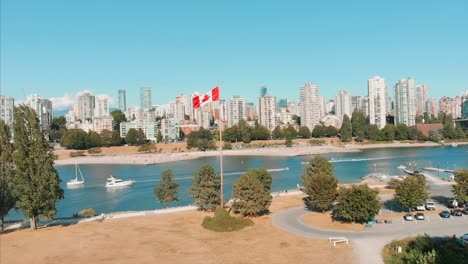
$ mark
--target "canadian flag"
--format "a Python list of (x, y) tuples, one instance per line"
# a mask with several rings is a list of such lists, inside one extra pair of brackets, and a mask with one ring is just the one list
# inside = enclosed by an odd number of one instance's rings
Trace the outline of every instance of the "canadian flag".
[(217, 101), (221, 100), (220, 99), (219, 86), (217, 86), (214, 88), (209, 92), (203, 95), (196, 95), (192, 97), (192, 102), (194, 110), (195, 109), (199, 108), (207, 103)]

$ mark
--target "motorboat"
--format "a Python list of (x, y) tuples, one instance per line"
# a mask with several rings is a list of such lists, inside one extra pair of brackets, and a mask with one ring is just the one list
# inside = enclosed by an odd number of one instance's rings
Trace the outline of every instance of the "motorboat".
[(406, 169), (406, 166), (402, 165), (400, 165), (396, 168), (401, 169)]
[[(75, 178), (68, 181), (67, 182), (67, 186), (70, 187), (76, 187), (81, 185), (84, 184), (84, 179), (80, 169), (77, 163), (75, 161)], [(78, 176), (79, 174), (81, 179), (78, 179)]]
[(457, 143), (453, 142), (451, 143), (451, 147), (456, 147), (459, 145)]
[(135, 181), (131, 180), (125, 180), (125, 181), (121, 179), (113, 177), (111, 174), (110, 176), (107, 180), (105, 186), (107, 188), (115, 187), (119, 187), (132, 186)]

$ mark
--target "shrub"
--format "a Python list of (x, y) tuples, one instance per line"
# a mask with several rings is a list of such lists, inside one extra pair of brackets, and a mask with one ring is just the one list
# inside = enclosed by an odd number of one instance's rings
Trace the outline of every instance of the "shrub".
[(228, 150), (232, 149), (232, 144), (229, 142), (225, 142), (223, 146), (223, 149)]
[(101, 148), (97, 147), (92, 148), (88, 149), (88, 153), (91, 154), (98, 154), (102, 152)]
[(91, 217), (96, 215), (96, 213), (94, 209), (92, 208), (87, 208), (89, 209), (84, 209), (79, 212), (79, 216), (80, 215), (87, 217)]
[(211, 217), (207, 216), (203, 221), (202, 226), (207, 229), (217, 232), (230, 232), (240, 230), (245, 227), (253, 225), (253, 221), (249, 219), (234, 217), (230, 216), (228, 212), (222, 207), (218, 206), (215, 211), (215, 216)]
[(388, 182), (387, 187), (389, 189), (396, 189), (399, 185), (402, 182), (399, 180), (394, 178), (392, 179)]
[(314, 145), (321, 145), (326, 143), (325, 140), (314, 139), (310, 139), (312, 140), (309, 140), (309, 144)]
[(74, 151), (70, 152), (70, 156), (72, 157), (85, 156), (85, 151), (81, 150), (79, 151)]
[(147, 144), (143, 144), (139, 146), (138, 151), (139, 152), (144, 152), (149, 153), (155, 151), (156, 151), (157, 147), (152, 143), (145, 143)]

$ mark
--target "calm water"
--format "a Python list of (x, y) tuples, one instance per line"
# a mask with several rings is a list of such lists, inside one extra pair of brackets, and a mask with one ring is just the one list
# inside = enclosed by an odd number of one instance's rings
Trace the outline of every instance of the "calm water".
[[(145, 166), (137, 165), (79, 165), (85, 179), (85, 186), (71, 189), (66, 187), (66, 182), (75, 176), (74, 166), (59, 166), (57, 169), (62, 180), (62, 187), (65, 191), (65, 198), (57, 204), (58, 212), (57, 217), (68, 217), (84, 208), (94, 208), (97, 213), (105, 213), (121, 211), (151, 210), (165, 207), (156, 200), (153, 189), (159, 182), (161, 172), (166, 169), (171, 169), (176, 180), (179, 184), (179, 201), (170, 204), (173, 206), (190, 205), (193, 201), (188, 192), (192, 183), (191, 179), (202, 164), (209, 164), (219, 171), (219, 157), (206, 157), (200, 159)], [(402, 173), (396, 167), (415, 161), (417, 168), (432, 166), (446, 169), (461, 168), (468, 168), (468, 146), (458, 147), (402, 148), (373, 149), (357, 153), (339, 153), (322, 155), (333, 162), (335, 174), (341, 183), (352, 183), (359, 182), (361, 177), (373, 172), (379, 172), (391, 175), (398, 175)], [(233, 183), (249, 168), (264, 168), (270, 170), (273, 178), (272, 191), (277, 191), (296, 188), (297, 183), (302, 184), (300, 177), (305, 165), (301, 163), (310, 160), (312, 156), (290, 157), (242, 156), (224, 157), (225, 193), (226, 200), (231, 196)], [(136, 181), (133, 187), (110, 189), (104, 187), (106, 179), (110, 174), (123, 179), (131, 179)], [(21, 216), (16, 212), (12, 212), (7, 219), (16, 219)], [(440, 177), (448, 177), (444, 173)], [(437, 176), (437, 172), (432, 174)]]

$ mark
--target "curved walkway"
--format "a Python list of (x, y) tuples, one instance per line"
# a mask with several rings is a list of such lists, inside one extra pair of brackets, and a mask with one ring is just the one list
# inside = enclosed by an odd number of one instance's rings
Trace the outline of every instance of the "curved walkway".
[(400, 219), (393, 219), (393, 224), (376, 224), (373, 228), (368, 228), (363, 231), (342, 231), (323, 229), (309, 225), (302, 220), (305, 214), (310, 212), (303, 206), (285, 209), (277, 213), (272, 216), (272, 224), (281, 229), (294, 234), (309, 237), (325, 238), (339, 236), (344, 236), (352, 241), (354, 246), (355, 258), (355, 263), (383, 263), (381, 252), (384, 246), (392, 240), (426, 233), (433, 236), (451, 236), (455, 233), (458, 237), (463, 233), (468, 232), (468, 217), (466, 216), (455, 218), (441, 219), (436, 215), (431, 215), (427, 221), (423, 221), (405, 222)]

